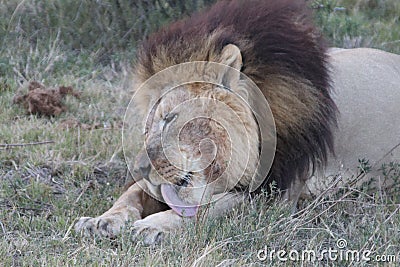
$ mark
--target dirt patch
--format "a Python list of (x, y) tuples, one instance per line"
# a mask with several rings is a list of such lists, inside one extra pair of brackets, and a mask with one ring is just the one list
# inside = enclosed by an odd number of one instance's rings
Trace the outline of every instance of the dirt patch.
[(122, 129), (123, 125), (123, 121), (118, 121), (106, 122), (102, 123), (97, 121), (90, 124), (81, 122), (77, 119), (72, 117), (73, 118), (68, 118), (60, 121), (60, 122), (57, 128), (69, 130), (68, 129), (80, 128), (84, 130), (88, 130), (101, 129), (105, 130), (110, 129)]
[(101, 123), (97, 122), (96, 122), (92, 124), (81, 123), (80, 121), (75, 118), (70, 118), (62, 120), (58, 126), (58, 128), (62, 129), (66, 129), (79, 128), (86, 130), (91, 130), (96, 129), (103, 128), (103, 126)]
[(17, 94), (14, 96), (13, 103), (22, 105), (26, 109), (29, 114), (35, 114), (49, 116), (56, 116), (63, 112), (64, 112), (68, 109), (63, 102), (63, 98), (67, 95), (71, 95), (79, 99), (80, 94), (74, 90), (71, 86), (61, 86), (57, 88), (47, 88), (42, 84), (36, 81), (31, 81), (28, 88), (29, 89), (28, 93), (21, 95)]

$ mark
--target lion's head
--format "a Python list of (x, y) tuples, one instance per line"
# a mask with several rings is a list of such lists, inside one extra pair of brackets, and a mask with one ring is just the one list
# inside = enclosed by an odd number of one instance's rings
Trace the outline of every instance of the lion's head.
[[(145, 117), (144, 130), (145, 144), (136, 161), (136, 171), (154, 187), (153, 195), (160, 197), (169, 203), (178, 213), (184, 213), (181, 208), (185, 207), (186, 215), (194, 213), (199, 205), (210, 201), (212, 196), (231, 190), (235, 187), (247, 188), (255, 174), (260, 154), (259, 125), (247, 100), (249, 96), (244, 90), (244, 84), (239, 71), (242, 65), (241, 52), (237, 46), (231, 44), (225, 46), (221, 53), (218, 64), (199, 62), (176, 67), (176, 72), (191, 77), (197, 77), (194, 82), (180, 84), (172, 88), (166, 86), (170, 77), (165, 80), (156, 78), (157, 87), (164, 83), (163, 87), (168, 87), (160, 94), (151, 94), (155, 85), (147, 85), (148, 89), (141, 89), (137, 97), (143, 104), (150, 96), (153, 100)], [(270, 129), (273, 134), (275, 129), (272, 123)]]

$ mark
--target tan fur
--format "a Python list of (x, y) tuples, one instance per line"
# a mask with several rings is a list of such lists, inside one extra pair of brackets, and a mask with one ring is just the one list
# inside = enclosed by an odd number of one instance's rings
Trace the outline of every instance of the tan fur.
[[(340, 111), (339, 126), (335, 133), (335, 155), (329, 155), (328, 164), (324, 170), (319, 172), (307, 182), (307, 186), (304, 191), (306, 196), (317, 195), (329, 188), (335, 180), (339, 186), (345, 186), (349, 184), (358, 185), (365, 182), (370, 182), (371, 191), (390, 189), (393, 185), (393, 181), (384, 176), (380, 169), (383, 165), (391, 162), (400, 163), (400, 55), (390, 53), (374, 49), (364, 48), (356, 49), (333, 49), (329, 52), (334, 89), (333, 97)], [(368, 160), (371, 170), (365, 175), (360, 175), (360, 166), (359, 159)]]

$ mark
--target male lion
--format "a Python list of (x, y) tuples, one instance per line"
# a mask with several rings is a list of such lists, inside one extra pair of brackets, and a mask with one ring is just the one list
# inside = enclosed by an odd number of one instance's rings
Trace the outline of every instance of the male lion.
[[(208, 217), (219, 216), (244, 199), (249, 192), (256, 193), (263, 189), (270, 190), (272, 184), (282, 192), (284, 199), (296, 202), (306, 181), (314, 172), (325, 166), (328, 156), (333, 149), (333, 135), (337, 120), (337, 108), (331, 97), (328, 57), (323, 41), (311, 22), (308, 10), (301, 1), (291, 0), (228, 1), (222, 0), (204, 12), (172, 24), (149, 37), (138, 50), (135, 78), (137, 83), (145, 85), (136, 89), (133, 105), (139, 116), (144, 116), (144, 148), (138, 153), (133, 174), (136, 182), (118, 199), (111, 209), (97, 218), (83, 217), (74, 225), (76, 230), (113, 237), (130, 221), (136, 233), (144, 237), (144, 243), (151, 244), (158, 242), (164, 233), (181, 227), (185, 220), (193, 220), (203, 207)], [(259, 99), (247, 88), (252, 86), (240, 72), (252, 79), (262, 93)], [(272, 111), (274, 123), (260, 115), (260, 106)], [(267, 146), (276, 148), (274, 156), (261, 157)], [(130, 124), (132, 116), (127, 114), (127, 136), (131, 137), (134, 130)], [(270, 106), (257, 105), (266, 98)], [(128, 143), (126, 153), (132, 153)]]

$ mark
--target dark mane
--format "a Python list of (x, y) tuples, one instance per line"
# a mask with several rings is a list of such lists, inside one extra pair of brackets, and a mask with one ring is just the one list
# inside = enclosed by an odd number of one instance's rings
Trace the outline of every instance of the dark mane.
[[(326, 50), (323, 39), (313, 25), (309, 11), (302, 0), (222, 0), (207, 10), (191, 17), (174, 23), (149, 36), (138, 50), (137, 65), (137, 76), (143, 81), (162, 69), (177, 64), (190, 61), (218, 61), (218, 56), (226, 44), (234, 44), (240, 48), (243, 58), (242, 72), (256, 82), (269, 102), (276, 121), (278, 139), (276, 155), (269, 180), (265, 184), (272, 180), (276, 181), (279, 188), (286, 189), (296, 177), (304, 178), (309, 174), (310, 166), (316, 167), (325, 164), (328, 152), (333, 149), (332, 127), (336, 124), (336, 107), (330, 96), (330, 82), (326, 59)], [(286, 89), (301, 97), (293, 100), (293, 106), (288, 106), (281, 97), (285, 92), (278, 91), (282, 84), (293, 85)], [(304, 107), (307, 99), (314, 98), (316, 103), (313, 107)], [(312, 114), (307, 122), (300, 115)]]

